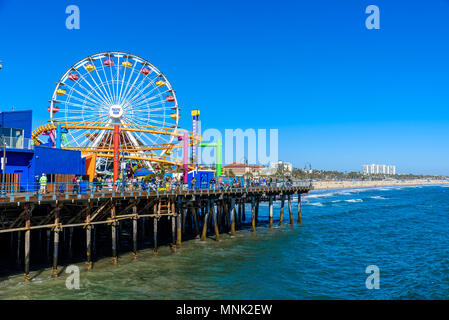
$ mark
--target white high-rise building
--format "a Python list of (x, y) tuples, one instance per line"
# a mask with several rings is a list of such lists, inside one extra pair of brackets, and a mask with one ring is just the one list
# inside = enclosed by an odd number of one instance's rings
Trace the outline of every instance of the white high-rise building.
[(378, 174), (391, 175), (395, 175), (396, 173), (396, 166), (392, 165), (384, 165), (373, 164), (369, 165), (363, 165), (362, 168), (362, 173), (365, 174)]
[(271, 169), (280, 170), (288, 172), (291, 172), (292, 170), (292, 163), (282, 161), (279, 161), (275, 162), (270, 162), (270, 167)]
[(387, 174), (391, 175), (395, 175), (396, 173), (396, 166), (392, 165), (391, 165), (389, 166), (388, 167), (388, 172)]
[(362, 174), (366, 175), (369, 174), (369, 166), (367, 165), (363, 165), (362, 168)]

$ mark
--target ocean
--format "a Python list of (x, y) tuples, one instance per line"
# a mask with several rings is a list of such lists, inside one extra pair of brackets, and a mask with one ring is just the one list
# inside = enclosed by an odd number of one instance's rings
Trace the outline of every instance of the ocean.
[[(133, 260), (131, 254), (120, 254), (118, 265), (112, 265), (109, 257), (96, 262), (93, 270), (87, 272), (84, 263), (75, 264), (80, 268), (79, 289), (68, 289), (66, 285), (69, 276), (61, 266), (61, 275), (56, 279), (50, 279), (50, 268), (31, 272), (32, 281), (28, 284), (22, 281), (23, 275), (19, 274), (0, 279), (0, 299), (449, 299), (449, 188), (445, 186), (405, 186), (373, 188), (313, 191), (302, 200), (302, 226), (296, 222), (297, 202), (293, 201), (295, 223), (293, 227), (288, 225), (288, 210), (284, 216), (285, 225), (271, 229), (267, 228), (268, 214), (268, 204), (261, 204), (259, 214), (260, 223), (255, 234), (248, 229), (241, 230), (232, 238), (225, 234), (220, 235), (221, 242), (216, 242), (211, 238), (204, 242), (193, 240), (185, 242), (175, 255), (167, 247), (160, 247), (159, 256), (154, 257), (149, 243), (146, 250), (139, 251), (138, 260)], [(375, 265), (379, 271), (379, 289), (367, 289), (366, 280), (370, 273), (366, 273), (367, 266)], [(275, 218), (279, 216), (280, 202), (274, 202)], [(250, 213), (245, 216), (249, 224)]]

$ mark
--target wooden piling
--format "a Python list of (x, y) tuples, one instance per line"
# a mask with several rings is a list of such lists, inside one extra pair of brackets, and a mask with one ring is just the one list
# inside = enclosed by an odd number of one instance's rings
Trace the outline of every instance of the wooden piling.
[(92, 249), (92, 256), (95, 256), (96, 254), (96, 240), (97, 228), (94, 226), (91, 227), (93, 232)]
[(253, 196), (251, 200), (251, 215), (252, 213), (251, 220), (251, 227), (252, 227), (251, 231), (254, 232), (256, 231), (256, 212), (255, 197)]
[(145, 237), (145, 229), (146, 217), (142, 217), (144, 218), (141, 218), (141, 246), (144, 247)]
[(196, 203), (192, 208), (192, 212), (194, 223), (194, 227), (195, 239), (197, 239), (200, 237), (199, 228), (199, 217), (198, 213), (199, 209), (199, 203)]
[(133, 226), (133, 258), (136, 259), (137, 257), (137, 240), (138, 218), (137, 207), (135, 204), (133, 207), (133, 216), (132, 220)]
[(30, 279), (29, 271), (30, 257), (30, 222), (31, 214), (29, 210), (28, 210), (26, 218), (25, 226), (27, 230), (25, 232), (25, 249), (24, 260), (25, 264), (24, 269), (24, 281), (29, 283)]
[(174, 198), (171, 202), (171, 217), (170, 215), (171, 223), (172, 239), (171, 248), (173, 252), (176, 252), (177, 241), (176, 240), (176, 204)]
[(212, 209), (209, 208), (208, 223), (208, 229), (209, 231), (213, 229), (213, 213)]
[(14, 255), (14, 232), (11, 232), (10, 235), (10, 256), (13, 257)]
[(58, 267), (58, 262), (59, 244), (60, 226), (59, 215), (60, 207), (58, 206), (55, 210), (54, 212), (55, 216), (54, 239), (53, 262), (51, 276), (53, 278), (58, 276), (57, 265)]
[(255, 220), (256, 226), (258, 222), (259, 210), (260, 199), (257, 196), (256, 199), (255, 214)]
[(72, 249), (73, 230), (73, 227), (70, 227), (69, 230), (69, 241), (68, 254), (69, 260), (71, 260), (73, 256)]
[(187, 212), (187, 208), (184, 208), (181, 206), (182, 209), (179, 211), (183, 214), (181, 215), (182, 219), (182, 234), (185, 234), (186, 217)]
[(182, 231), (183, 209), (182, 202), (180, 201), (178, 201), (178, 206), (177, 215), (176, 220), (177, 218), (177, 230), (176, 241), (176, 245), (179, 249), (181, 247), (182, 239)]
[(219, 234), (218, 222), (217, 217), (217, 213), (215, 209), (215, 205), (213, 200), (211, 203), (211, 208), (213, 220), (213, 223), (215, 235), (215, 239), (216, 241), (220, 241)]
[(50, 263), (50, 243), (51, 231), (49, 228), (46, 232), (46, 254), (48, 263)]
[(121, 233), (122, 225), (118, 219), (116, 222), (116, 240), (117, 254), (117, 258), (120, 252), (120, 237)]
[(113, 264), (117, 264), (118, 263), (117, 244), (117, 237), (116, 220), (115, 222), (116, 216), (116, 208), (114, 204), (111, 208), (111, 222), (112, 220), (111, 227), (112, 249), (112, 262)]
[(214, 210), (216, 210), (217, 221), (218, 225), (219, 232), (222, 231), (225, 224), (224, 205), (223, 201), (217, 201), (216, 203), (215, 201), (216, 208), (214, 205)]
[(229, 232), (230, 228), (230, 221), (229, 208), (227, 200), (223, 200), (221, 205), (222, 219), (223, 232)]
[(293, 225), (294, 224), (293, 220), (293, 216), (291, 200), (291, 194), (288, 194), (288, 205), (289, 215), (289, 219), (290, 225)]
[(225, 230), (231, 230), (231, 210), (229, 200), (226, 201), (223, 201), (223, 207), (225, 218), (225, 226), (224, 224)]
[(157, 204), (155, 204), (153, 208), (154, 215), (153, 222), (153, 255), (157, 256), (158, 254), (157, 239), (158, 225), (157, 227), (158, 221), (158, 215)]
[(301, 215), (301, 195), (298, 191), (298, 224), (302, 224)]
[(242, 203), (240, 199), (238, 201), (238, 227), (241, 228), (242, 220)]
[(21, 231), (18, 231), (17, 244), (17, 257), (16, 262), (19, 267), (21, 264), (21, 252), (20, 254), (21, 250)]
[(224, 231), (226, 226), (226, 222), (225, 205), (224, 200), (220, 201), (215, 202), (214, 210), (216, 210), (217, 221), (219, 233)]
[(90, 207), (89, 209), (86, 216), (86, 260), (87, 270), (91, 270), (92, 268), (92, 225), (90, 224), (91, 220), (91, 214)]
[(280, 217), (279, 222), (279, 226), (281, 226), (283, 222), (284, 207), (285, 195), (283, 194), (282, 193), (281, 200)]
[(192, 233), (193, 229), (192, 216), (192, 212), (191, 205), (188, 205), (186, 211), (186, 216), (185, 220), (187, 232), (188, 232)]
[(235, 211), (235, 198), (231, 198), (231, 208), (230, 212), (231, 228), (230, 232), (231, 236), (234, 236), (235, 234), (235, 222), (236, 218)]
[(208, 221), (210, 206), (210, 200), (208, 200), (207, 205), (204, 210), (205, 211), (204, 218), (203, 228), (202, 230), (201, 241), (205, 241), (206, 239), (208, 225)]
[(273, 196), (271, 195), (269, 195), (269, 227), (272, 228), (273, 226)]
[(158, 249), (157, 240), (158, 234), (157, 236), (158, 230), (158, 218), (155, 216), (153, 220), (153, 253), (156, 257), (158, 254)]
[(38, 235), (39, 251), (39, 252), (42, 257), (43, 253), (43, 246), (42, 241), (43, 243), (42, 238), (43, 231), (44, 230), (40, 229)]

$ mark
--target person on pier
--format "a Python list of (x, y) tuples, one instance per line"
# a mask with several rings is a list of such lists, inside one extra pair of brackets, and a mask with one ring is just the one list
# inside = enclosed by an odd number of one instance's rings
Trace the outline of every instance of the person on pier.
[(75, 176), (72, 181), (73, 188), (72, 192), (73, 194), (77, 194), (78, 192), (78, 180), (76, 176)]
[(47, 178), (45, 173), (42, 173), (42, 175), (39, 180), (40, 185), (40, 189), (41, 193), (46, 193), (47, 179)]
[(98, 179), (97, 175), (95, 175), (92, 181), (93, 185), (94, 192), (100, 191), (99, 190), (99, 177)]

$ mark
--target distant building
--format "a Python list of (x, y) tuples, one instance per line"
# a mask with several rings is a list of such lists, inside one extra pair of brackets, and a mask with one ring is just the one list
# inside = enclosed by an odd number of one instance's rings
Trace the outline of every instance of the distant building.
[(275, 171), (280, 170), (286, 172), (292, 172), (292, 163), (288, 162), (280, 161), (276, 161), (278, 162), (270, 162), (270, 169), (274, 169)]
[(277, 169), (276, 168), (272, 168), (268, 166), (266, 167), (264, 167), (260, 172), (260, 174), (266, 176), (275, 175), (277, 171)]
[(264, 166), (260, 165), (240, 163), (235, 162), (228, 165), (224, 166), (223, 167), (225, 174), (228, 175), (232, 172), (235, 176), (243, 176), (246, 174), (250, 173), (254, 176), (258, 176), (264, 168)]
[(366, 175), (369, 174), (378, 174), (391, 175), (395, 175), (396, 173), (396, 166), (392, 165), (383, 165), (375, 164), (372, 164), (368, 165), (363, 165), (362, 168), (362, 173)]

